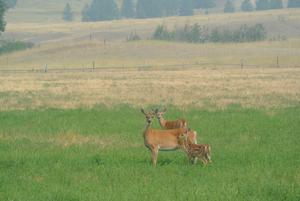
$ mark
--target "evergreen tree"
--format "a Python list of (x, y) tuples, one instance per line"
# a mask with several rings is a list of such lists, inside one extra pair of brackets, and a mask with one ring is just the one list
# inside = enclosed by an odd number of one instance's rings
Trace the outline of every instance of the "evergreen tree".
[(81, 13), (82, 15), (82, 21), (84, 22), (89, 21), (89, 5), (87, 4), (86, 3)]
[(84, 17), (83, 15), (83, 19), (87, 19), (87, 21), (100, 21), (117, 19), (119, 16), (119, 11), (117, 6), (114, 0), (93, 0), (88, 10), (86, 12)]
[(241, 5), (241, 10), (243, 11), (250, 12), (254, 10), (253, 6), (250, 0), (244, 0)]
[(194, 0), (195, 8), (200, 8), (204, 9), (216, 7), (215, 0)]
[(4, 19), (4, 17), (6, 10), (7, 7), (4, 1), (2, 0), (0, 0), (0, 32), (4, 32), (5, 30), (6, 23)]
[(282, 0), (270, 0), (270, 9), (282, 9), (283, 8), (283, 4)]
[(162, 9), (160, 5), (160, 0), (138, 0), (137, 3), (136, 10), (137, 18), (150, 18), (161, 17), (162, 15)]
[(162, 11), (162, 16), (169, 16), (178, 15), (179, 13), (179, 9), (181, 1), (182, 0), (161, 0), (160, 7), (161, 5)]
[(300, 0), (289, 0), (288, 3), (288, 8), (295, 8), (300, 7)]
[(194, 1), (192, 0), (181, 0), (180, 8), (179, 11), (179, 15), (182, 16), (190, 16), (194, 14), (193, 7), (194, 9)]
[(17, 2), (17, 0), (4, 0), (5, 3), (8, 8), (14, 8), (16, 6)]
[(121, 16), (127, 18), (133, 18), (135, 17), (135, 13), (134, 8), (133, 0), (123, 0), (121, 8)]
[(227, 0), (224, 8), (224, 13), (231, 13), (235, 12), (235, 8), (234, 5), (231, 0)]
[(256, 3), (256, 10), (266, 10), (270, 9), (270, 4), (269, 0), (257, 0)]
[(64, 9), (63, 14), (63, 20), (68, 21), (72, 21), (73, 19), (73, 15), (71, 7), (69, 3), (67, 3)]

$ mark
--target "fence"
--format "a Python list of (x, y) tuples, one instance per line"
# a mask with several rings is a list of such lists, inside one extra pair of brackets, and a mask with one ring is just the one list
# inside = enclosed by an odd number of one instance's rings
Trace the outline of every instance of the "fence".
[(46, 63), (43, 67), (39, 68), (15, 69), (17, 68), (3, 69), (0, 68), (0, 73), (52, 73), (75, 72), (80, 72), (115, 71), (152, 71), (156, 70), (160, 71), (167, 70), (182, 70), (201, 69), (232, 68), (239, 69), (262, 68), (300, 68), (300, 65), (284, 65), (286, 66), (279, 65), (279, 61), (277, 56), (277, 62), (274, 64), (262, 64), (258, 65), (252, 64), (246, 64), (242, 58), (240, 64), (231, 64), (209, 63), (193, 63), (185, 64), (187, 63), (179, 64), (157, 65), (148, 65), (126, 66), (100, 66), (96, 67), (94, 62), (92, 62), (92, 67), (83, 67), (79, 68), (71, 67), (56, 67), (50, 68)]

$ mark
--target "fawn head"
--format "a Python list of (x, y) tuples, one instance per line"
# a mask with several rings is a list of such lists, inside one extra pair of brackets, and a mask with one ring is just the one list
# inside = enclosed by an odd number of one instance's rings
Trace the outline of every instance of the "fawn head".
[(181, 134), (181, 135), (178, 136), (178, 144), (182, 146), (185, 146), (186, 141), (187, 143), (188, 137), (187, 131), (188, 132), (187, 130), (186, 132)]

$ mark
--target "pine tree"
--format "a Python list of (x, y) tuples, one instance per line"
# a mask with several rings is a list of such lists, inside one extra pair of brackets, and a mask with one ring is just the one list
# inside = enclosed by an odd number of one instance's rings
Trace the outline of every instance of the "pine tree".
[(121, 8), (121, 16), (127, 18), (133, 18), (135, 17), (135, 13), (134, 8), (133, 0), (123, 0)]
[(182, 0), (161, 0), (160, 7), (161, 5), (162, 11), (162, 16), (169, 16), (178, 15), (179, 13), (179, 9), (181, 1)]
[(7, 9), (5, 2), (2, 0), (0, 0), (0, 32), (4, 32), (5, 30), (6, 23), (4, 19), (5, 11), (6, 13), (6, 7)]
[(72, 21), (73, 19), (73, 15), (71, 7), (69, 3), (67, 3), (64, 9), (63, 14), (63, 20), (68, 21)]
[(82, 21), (85, 22), (89, 21), (89, 5), (87, 4), (86, 3), (81, 13), (82, 15)]
[(300, 0), (289, 0), (288, 3), (288, 8), (295, 8), (300, 7)]
[(87, 21), (100, 21), (117, 19), (119, 16), (119, 11), (117, 6), (114, 0), (93, 0), (89, 8), (85, 13), (86, 15), (82, 17), (87, 19)]
[(224, 8), (224, 13), (231, 13), (235, 12), (235, 8), (234, 5), (231, 0), (227, 0)]
[(215, 0), (194, 0), (195, 8), (200, 8), (204, 9), (216, 7), (216, 5)]
[(17, 0), (4, 0), (4, 2), (8, 8), (14, 8), (16, 6), (17, 2)]
[(253, 6), (250, 0), (244, 0), (241, 5), (241, 10), (243, 11), (250, 12), (254, 10)]
[(270, 4), (269, 0), (257, 0), (256, 3), (256, 10), (266, 10), (270, 9)]
[(270, 9), (282, 9), (283, 8), (283, 4), (282, 0), (270, 0)]
[(139, 0), (137, 1), (136, 10), (137, 18), (150, 18), (161, 17), (162, 15), (162, 9), (160, 5), (160, 0)]
[(193, 7), (194, 9), (194, 1), (192, 0), (181, 0), (180, 8), (179, 11), (179, 15), (182, 16), (190, 16), (194, 14)]

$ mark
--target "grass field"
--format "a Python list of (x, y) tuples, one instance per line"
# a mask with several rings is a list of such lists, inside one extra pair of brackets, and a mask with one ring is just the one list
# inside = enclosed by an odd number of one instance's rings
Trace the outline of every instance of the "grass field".
[(100, 106), (89, 109), (77, 109), (69, 110), (53, 109), (0, 112), (0, 199), (4, 201), (13, 200), (121, 200), (262, 200), (283, 200), (296, 201), (300, 199), (300, 161), (298, 155), (300, 150), (298, 144), (300, 125), (299, 107), (272, 110), (244, 109), (237, 107), (231, 107), (225, 110), (210, 111), (191, 108), (185, 111), (179, 110), (175, 107), (169, 107), (168, 118), (186, 117), (191, 127), (198, 131), (198, 141), (212, 144), (212, 164), (206, 167), (199, 165), (189, 165), (183, 151), (165, 152), (159, 152), (158, 165), (155, 169), (150, 164), (150, 154), (143, 144), (142, 132), (144, 125), (144, 118), (138, 109), (127, 106), (118, 106), (113, 109)]
[[(263, 67), (277, 67), (277, 56), (279, 59), (279, 64), (284, 67), (292, 67), (299, 66), (300, 60), (300, 44), (299, 39), (300, 33), (300, 29), (294, 28), (300, 26), (300, 9), (285, 9), (283, 10), (246, 13), (204, 15), (197, 15), (189, 17), (174, 17), (139, 20), (120, 20), (105, 22), (86, 23), (76, 22), (67, 23), (61, 22), (42, 22), (38, 23), (12, 22), (8, 20), (7, 31), (0, 37), (16, 40), (20, 40), (33, 42), (37, 45), (32, 49), (10, 54), (0, 55), (0, 68), (16, 68), (39, 69), (47, 63), (50, 68), (65, 67), (90, 67), (94, 61), (97, 67), (113, 66), (116, 67), (150, 65), (190, 64), (205, 63), (211, 63), (221, 65), (224, 67), (236, 64), (240, 64), (242, 60), (245, 64)], [(156, 41), (151, 41), (147, 40), (154, 31), (157, 25), (164, 24), (171, 28), (183, 26), (187, 23), (191, 24), (196, 23), (210, 27), (229, 27), (234, 28), (244, 24), (252, 25), (250, 24), (261, 23), (265, 26), (268, 33), (268, 40), (263, 42), (234, 44), (232, 43), (222, 43), (194, 44)], [(135, 42), (126, 42), (126, 38), (133, 32), (137, 32), (141, 36), (143, 40)]]
[(128, 104), (134, 107), (148, 105), (165, 105), (170, 104), (175, 105), (181, 108), (191, 107), (202, 108), (225, 108), (230, 105), (235, 104), (248, 108), (258, 107), (269, 108), (276, 108), (294, 106), (299, 105), (300, 99), (300, 68), (280, 69), (275, 68), (269, 69), (236, 69), (232, 68), (224, 69), (202, 69), (184, 68), (175, 70), (157, 70), (107, 71), (91, 72), (57, 73), (0, 74), (0, 110), (47, 108), (65, 108), (92, 107), (96, 105), (103, 104), (112, 107), (119, 104)]
[[(300, 104), (300, 9), (292, 9), (247, 13), (197, 15), (190, 17), (172, 17), (157, 19), (134, 20), (88, 23), (79, 23), (79, 13), (86, 0), (72, 1), (76, 15), (76, 22), (67, 23), (61, 22), (61, 10), (67, 1), (46, 1), (36, 0), (28, 1), (19, 1), (18, 7), (9, 11), (7, 18), (7, 30), (0, 38), (35, 42), (35, 47), (28, 50), (0, 55), (0, 201), (36, 201), (151, 200), (228, 200), (263, 201), (283, 200), (300, 201), (300, 160), (299, 156)], [(145, 123), (140, 107), (152, 108), (168, 106), (166, 117), (170, 119), (186, 118), (191, 128), (198, 132), (198, 142), (211, 144), (213, 164), (206, 166), (189, 164), (183, 151), (159, 152), (157, 168), (151, 167), (149, 151), (145, 148), (142, 135)], [(237, 27), (243, 24), (263, 23), (269, 33), (268, 40), (254, 43), (221, 43), (193, 44), (147, 40), (157, 25), (165, 24), (172, 29), (187, 23), (197, 23), (211, 27)], [(93, 62), (100, 68), (93, 72), (35, 72), (48, 64), (48, 69), (74, 67), (84, 69), (91, 67)], [(127, 42), (126, 37), (135, 31), (142, 37), (141, 41)], [(5, 73), (5, 69), (30, 69), (32, 73)], [(100, 67), (119, 67), (115, 69), (105, 69)], [(245, 65), (241, 70), (241, 61)], [(154, 126), (158, 127), (156, 120)]]

